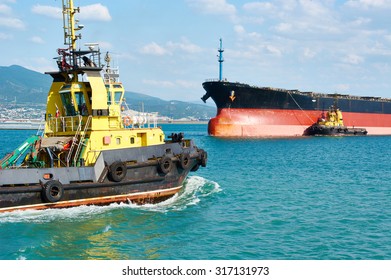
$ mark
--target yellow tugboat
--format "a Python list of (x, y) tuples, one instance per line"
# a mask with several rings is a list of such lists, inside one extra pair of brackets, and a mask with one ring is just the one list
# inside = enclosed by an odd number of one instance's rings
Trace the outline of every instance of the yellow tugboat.
[(75, 8), (72, 0), (63, 0), (64, 34), (66, 48), (58, 49), (58, 71), (47, 73), (52, 76), (53, 82), (48, 95), (44, 130), (41, 136), (31, 136), (15, 150), (0, 161), (0, 212), (30, 209), (63, 208), (84, 205), (104, 205), (121, 202), (152, 203), (164, 200), (179, 192), (185, 179), (190, 171), (195, 171), (201, 166), (206, 167), (207, 153), (195, 146), (192, 140), (185, 139), (181, 133), (171, 135), (170, 140), (165, 140), (165, 135), (154, 119), (122, 115), (125, 89), (119, 79), (118, 69), (110, 67), (110, 56), (107, 52), (104, 58), (106, 64), (102, 65), (102, 56), (98, 44), (87, 44), (87, 50), (77, 50), (76, 41), (82, 37), (77, 34), (83, 26), (76, 26), (75, 14), (79, 12), (79, 8)]
[(318, 118), (317, 122), (312, 125), (305, 130), (304, 135), (313, 136), (313, 135), (318, 136), (332, 136), (355, 135), (367, 135), (367, 130), (364, 128), (349, 128), (344, 125), (342, 113), (336, 106), (331, 106), (326, 115), (322, 113), (321, 117)]

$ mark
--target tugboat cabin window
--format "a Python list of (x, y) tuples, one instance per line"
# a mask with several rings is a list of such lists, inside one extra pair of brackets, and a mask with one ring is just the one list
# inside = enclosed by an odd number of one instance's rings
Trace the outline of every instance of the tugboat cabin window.
[(121, 139), (122, 138), (118, 137), (116, 139), (116, 144), (119, 145), (121, 144)]
[(136, 138), (132, 137), (130, 139), (130, 144), (134, 144), (135, 143), (135, 139)]
[(115, 104), (118, 104), (116, 105), (120, 104), (122, 95), (122, 92), (120, 91), (116, 91), (115, 94)]
[(109, 85), (106, 85), (107, 95), (107, 105), (111, 105), (112, 103), (112, 98), (111, 94), (110, 87)]
[(77, 105), (78, 110), (78, 114), (79, 114), (83, 116), (87, 116), (88, 114), (86, 103), (83, 92), (75, 92), (75, 97)]
[(61, 99), (64, 107), (65, 113), (65, 115), (70, 116), (75, 116), (76, 114), (75, 107), (74, 107), (72, 98), (71, 93), (70, 91), (60, 91)]

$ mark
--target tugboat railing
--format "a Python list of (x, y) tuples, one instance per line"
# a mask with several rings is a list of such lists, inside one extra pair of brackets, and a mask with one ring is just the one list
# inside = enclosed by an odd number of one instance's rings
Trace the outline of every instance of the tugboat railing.
[(53, 117), (49, 118), (47, 124), (48, 122), (48, 129), (54, 134), (66, 132), (76, 132), (79, 127), (79, 125), (81, 125), (81, 129), (85, 130), (85, 127), (89, 128), (90, 124), (90, 122), (83, 123), (83, 119), (87, 118), (87, 117), (79, 115), (75, 116), (55, 117)]

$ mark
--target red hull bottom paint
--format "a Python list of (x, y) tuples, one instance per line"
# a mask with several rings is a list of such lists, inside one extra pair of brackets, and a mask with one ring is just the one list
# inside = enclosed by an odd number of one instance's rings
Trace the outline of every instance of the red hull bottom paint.
[[(321, 115), (321, 111), (286, 110), (276, 109), (230, 109), (219, 109), (216, 117), (210, 120), (208, 126), (208, 133), (213, 136), (222, 137), (295, 137), (302, 136), (305, 129), (317, 121)], [(362, 127), (367, 129), (369, 135), (391, 135), (391, 114), (356, 113), (342, 112), (345, 126), (350, 127)]]

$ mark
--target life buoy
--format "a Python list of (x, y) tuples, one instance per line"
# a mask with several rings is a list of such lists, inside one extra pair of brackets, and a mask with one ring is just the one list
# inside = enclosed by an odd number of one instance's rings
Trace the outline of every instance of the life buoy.
[(123, 119), (123, 122), (125, 126), (130, 126), (132, 122), (131, 118), (129, 116), (125, 116)]
[(182, 169), (186, 169), (190, 166), (191, 160), (190, 155), (187, 153), (182, 153), (180, 156), (180, 161), (179, 159), (180, 166)]
[(58, 202), (62, 197), (64, 193), (64, 190), (62, 184), (57, 180), (51, 180), (47, 182), (46, 182), (43, 188), (42, 193), (43, 197), (46, 202), (52, 202), (50, 203)]
[(117, 162), (112, 163), (109, 168), (109, 178), (111, 181), (118, 182), (122, 181), (125, 177), (127, 172), (127, 167), (125, 163), (119, 161), (115, 161)]
[(166, 174), (170, 172), (171, 171), (173, 166), (171, 158), (168, 156), (163, 156), (159, 161), (159, 169), (162, 173)]

